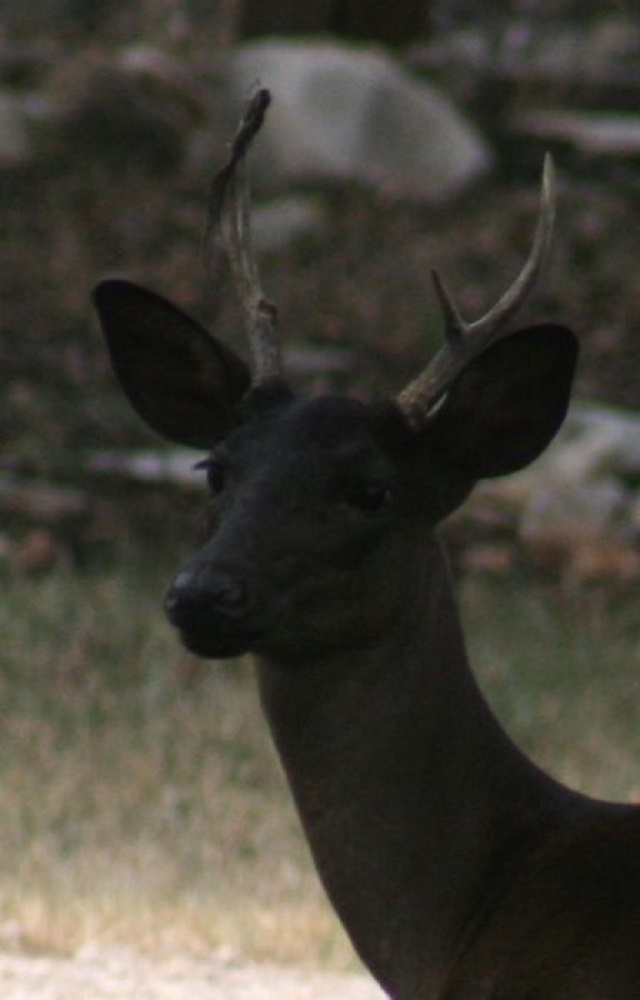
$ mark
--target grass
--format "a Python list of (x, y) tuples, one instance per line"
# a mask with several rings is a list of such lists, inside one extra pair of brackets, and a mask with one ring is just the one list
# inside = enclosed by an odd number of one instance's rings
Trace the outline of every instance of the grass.
[(78, 577), (61, 571), (40, 580), (13, 580), (0, 614), (4, 641), (0, 687), (0, 812), (2, 828), (0, 839), (0, 940), (31, 949), (69, 953), (87, 944), (104, 945), (126, 942), (151, 952), (166, 948), (199, 952), (219, 947), (282, 960), (303, 961), (309, 939), (314, 939), (314, 959), (346, 965), (348, 951), (317, 885), (256, 701), (249, 663), (208, 668), (201, 677), (194, 676), (194, 662), (181, 652), (160, 611), (162, 582), (170, 576), (168, 566), (154, 578), (134, 565), (122, 565), (104, 573)]
[[(197, 954), (220, 948), (259, 958), (347, 968), (354, 959), (319, 889), (259, 710), (249, 663), (200, 667), (181, 651), (160, 612), (163, 585), (172, 571), (159, 556), (155, 565), (130, 559), (83, 576), (60, 569), (40, 578), (12, 577), (0, 612), (3, 646), (0, 675), (0, 946), (67, 954), (85, 946), (129, 945), (152, 954), (184, 950)], [(466, 585), (464, 603), (472, 649), (486, 692), (511, 732), (537, 759), (573, 785), (610, 797), (640, 797), (638, 706), (640, 702), (640, 642), (630, 608), (576, 607), (576, 603), (505, 587)]]
[(542, 766), (574, 788), (604, 798), (640, 801), (640, 636), (637, 619), (637, 599), (630, 595), (622, 599), (600, 591), (567, 594), (558, 589), (515, 587), (512, 581), (487, 587), (472, 583), (463, 589), (462, 602), (473, 663), (482, 686), (494, 710), (520, 745)]

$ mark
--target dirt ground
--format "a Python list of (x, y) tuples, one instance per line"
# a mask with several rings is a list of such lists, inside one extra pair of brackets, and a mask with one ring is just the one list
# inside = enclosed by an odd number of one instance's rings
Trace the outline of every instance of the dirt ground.
[(199, 960), (181, 956), (159, 962), (125, 951), (98, 951), (88, 950), (73, 958), (39, 957), (16, 955), (0, 955), (0, 997), (4, 1000), (133, 1000), (337, 1000), (384, 1000), (381, 992), (366, 976), (322, 973), (270, 965), (246, 964), (225, 959)]

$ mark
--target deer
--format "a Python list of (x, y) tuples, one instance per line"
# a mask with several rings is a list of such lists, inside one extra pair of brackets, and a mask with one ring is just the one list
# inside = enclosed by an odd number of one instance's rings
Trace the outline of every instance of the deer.
[(439, 524), (464, 501), (478, 481), (523, 469), (548, 446), (566, 415), (578, 352), (578, 338), (563, 325), (546, 322), (514, 328), (515, 315), (536, 286), (549, 254), (556, 203), (552, 160), (545, 160), (539, 214), (530, 254), (514, 283), (481, 319), (466, 321), (439, 273), (432, 275), (446, 328), (443, 347), (395, 398), (367, 402), (331, 393), (304, 396), (294, 391), (284, 373), (275, 306), (264, 297), (251, 240), (247, 152), (264, 119), (271, 94), (260, 89), (248, 105), (228, 157), (211, 188), (211, 219), (223, 241), (248, 328), (252, 365), (165, 298), (124, 278), (106, 278), (95, 287), (94, 299), (116, 376), (136, 413), (164, 438), (207, 455), (196, 464), (209, 482), (211, 528), (206, 540), (178, 572), (166, 595), (166, 614), (190, 652), (215, 661), (253, 653), (260, 699), (323, 886), (358, 955), (385, 993), (395, 1000), (636, 1000), (640, 995), (640, 806), (598, 800), (562, 785), (521, 752), (489, 708), (469, 664)]

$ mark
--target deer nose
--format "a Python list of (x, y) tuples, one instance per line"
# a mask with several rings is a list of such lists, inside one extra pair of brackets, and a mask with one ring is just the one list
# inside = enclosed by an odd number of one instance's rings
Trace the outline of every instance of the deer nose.
[(165, 611), (171, 623), (180, 629), (197, 629), (213, 619), (239, 623), (245, 618), (249, 606), (246, 582), (221, 574), (212, 574), (200, 579), (188, 573), (178, 575), (170, 589), (165, 600)]

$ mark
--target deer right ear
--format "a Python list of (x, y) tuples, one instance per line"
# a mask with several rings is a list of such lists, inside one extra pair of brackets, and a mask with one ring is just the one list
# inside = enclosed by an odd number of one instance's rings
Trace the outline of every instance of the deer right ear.
[(480, 479), (508, 474), (523, 468), (540, 455), (556, 434), (566, 415), (578, 352), (578, 341), (568, 329), (554, 324), (540, 324), (513, 333), (492, 345), (470, 361), (450, 387), (425, 429), (425, 435), (443, 464), (458, 473), (470, 486)]
[(210, 335), (196, 322), (166, 300), (139, 285), (120, 279), (107, 279), (96, 286), (93, 297), (110, 353), (113, 368), (133, 408), (152, 429), (171, 441), (198, 449), (208, 449), (228, 433), (237, 422), (237, 405), (252, 384), (249, 368), (234, 352)]

